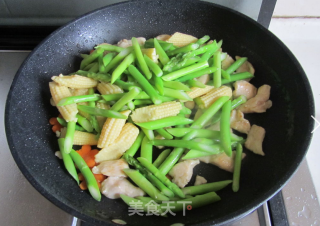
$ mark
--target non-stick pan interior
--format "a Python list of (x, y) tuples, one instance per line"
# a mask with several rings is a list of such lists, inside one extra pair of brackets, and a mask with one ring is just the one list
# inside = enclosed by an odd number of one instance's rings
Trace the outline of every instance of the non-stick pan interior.
[[(249, 18), (226, 8), (198, 1), (172, 1), (136, 1), (110, 6), (93, 12), (80, 18), (60, 29), (39, 45), (24, 63), (16, 75), (8, 97), (6, 109), (6, 129), (9, 145), (13, 155), (20, 169), (37, 190), (59, 207), (80, 218), (95, 224), (112, 224), (112, 219), (122, 219), (130, 225), (170, 225), (174, 223), (195, 224), (205, 223), (218, 224), (233, 220), (256, 208), (279, 190), (294, 172), (305, 155), (311, 138), (312, 122), (310, 117), (314, 111), (312, 94), (307, 78), (295, 58), (278, 39), (264, 28)], [(50, 96), (48, 84), (52, 75), (67, 74), (79, 69), (80, 53), (86, 53), (95, 45), (103, 42), (114, 43), (121, 39), (141, 36), (149, 38), (162, 34), (171, 34), (177, 31), (190, 34), (199, 37), (209, 34), (212, 39), (223, 40), (223, 50), (234, 56), (246, 56), (256, 69), (255, 77), (251, 82), (258, 87), (266, 83), (271, 86), (271, 98), (273, 105), (267, 113), (245, 115), (252, 122), (267, 129), (264, 144), (265, 158), (245, 151), (247, 155), (243, 162), (239, 192), (233, 193), (230, 186), (218, 193), (223, 201), (186, 212), (185, 216), (179, 213), (175, 216), (163, 217), (152, 216), (142, 217), (136, 215), (128, 217), (128, 206), (120, 200), (111, 200), (104, 197), (100, 203), (96, 201), (85, 191), (81, 191), (63, 167), (62, 162), (53, 154), (58, 148), (55, 136), (48, 123), (49, 118), (57, 115), (56, 110), (49, 104)], [(195, 173), (203, 176), (210, 182), (232, 178), (232, 174), (221, 170), (212, 165), (202, 163), (195, 168)]]

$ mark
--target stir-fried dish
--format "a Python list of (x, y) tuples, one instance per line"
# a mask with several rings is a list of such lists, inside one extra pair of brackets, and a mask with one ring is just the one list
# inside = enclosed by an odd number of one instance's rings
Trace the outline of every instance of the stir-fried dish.
[[(256, 154), (264, 156), (263, 145), (266, 130), (258, 125), (253, 125), (245, 118), (248, 113), (263, 113), (272, 106), (269, 84), (257, 88), (249, 81), (254, 78), (255, 69), (246, 57), (232, 56), (222, 50), (222, 41), (211, 40), (207, 35), (199, 39), (193, 36), (177, 32), (172, 35), (160, 35), (154, 39), (134, 38), (130, 40), (123, 39), (115, 45), (104, 43), (98, 45), (88, 54), (81, 54), (82, 59), (80, 69), (72, 74), (53, 76), (49, 86), (52, 97), (51, 104), (56, 107), (61, 114), (56, 118), (51, 118), (50, 123), (57, 136), (60, 150), (55, 154), (62, 159), (67, 170), (83, 190), (88, 190), (94, 199), (101, 201), (101, 193), (111, 199), (122, 198), (131, 208), (134, 201), (139, 201), (146, 212), (147, 203), (154, 202), (159, 213), (163, 212), (163, 201), (175, 201), (173, 211), (182, 210), (183, 201), (189, 201), (194, 208), (219, 201), (220, 197), (215, 193), (231, 184), (234, 192), (239, 190), (241, 162), (246, 155), (242, 150), (242, 146)], [(196, 183), (190, 187), (194, 166), (209, 163), (231, 173), (229, 180), (210, 182), (200, 175), (196, 175)]]

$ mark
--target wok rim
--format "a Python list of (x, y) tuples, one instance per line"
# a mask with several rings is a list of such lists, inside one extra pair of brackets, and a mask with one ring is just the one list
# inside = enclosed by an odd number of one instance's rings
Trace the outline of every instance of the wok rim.
[[(47, 41), (73, 24), (101, 11), (103, 11), (119, 5), (132, 4), (136, 2), (149, 2), (154, 0), (137, 0), (135, 1), (130, 1), (122, 2), (102, 7), (87, 13), (75, 19), (60, 27), (48, 36), (36, 46), (24, 61), (19, 68), (13, 79), (7, 98), (5, 108), (5, 130), (9, 148), (14, 159), (21, 172), (34, 188), (47, 199), (56, 206), (68, 213), (82, 220), (95, 224), (110, 224), (108, 223), (81, 213), (60, 200), (60, 199), (49, 192), (41, 185), (28, 169), (27, 165), (22, 161), (12, 139), (12, 135), (9, 124), (10, 113), (9, 110), (11, 105), (10, 101), (13, 94), (13, 89), (20, 78), (24, 67), (28, 64), (30, 59), (35, 55), (38, 49), (44, 45)], [(192, 225), (202, 225), (212, 223), (219, 225), (227, 224), (244, 217), (256, 209), (271, 198), (282, 189), (285, 185), (295, 173), (304, 159), (310, 145), (312, 138), (312, 134), (311, 132), (314, 126), (314, 122), (310, 116), (307, 127), (310, 134), (304, 137), (302, 145), (304, 151), (301, 157), (298, 161), (292, 163), (288, 170), (283, 176), (269, 191), (252, 201), (242, 208), (217, 219), (205, 220)], [(237, 15), (240, 18), (254, 24), (259, 29), (261, 29), (264, 34), (269, 36), (287, 55), (297, 68), (307, 92), (308, 104), (309, 102), (308, 109), (314, 116), (315, 111), (314, 100), (312, 90), (308, 78), (299, 62), (286, 45), (276, 36), (271, 32), (256, 21), (245, 15), (232, 9), (214, 3), (198, 1), (198, 4), (207, 4), (230, 12)], [(178, 0), (180, 1), (197, 2), (193, 0)]]

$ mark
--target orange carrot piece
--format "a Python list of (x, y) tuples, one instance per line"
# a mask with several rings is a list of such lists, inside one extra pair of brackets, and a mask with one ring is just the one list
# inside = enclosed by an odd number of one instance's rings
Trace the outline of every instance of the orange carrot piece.
[(53, 125), (52, 128), (52, 130), (54, 133), (61, 130), (61, 126), (57, 125)]
[(89, 168), (91, 168), (95, 166), (96, 164), (95, 160), (91, 158), (87, 157), (84, 158), (84, 159)]
[(85, 179), (83, 175), (81, 174), (83, 173), (79, 173), (78, 176), (79, 181), (84, 181)]
[(87, 185), (86, 181), (82, 181), (79, 185), (80, 189), (82, 190), (86, 190), (87, 189)]
[(100, 152), (96, 149), (91, 150), (91, 146), (89, 145), (83, 145), (81, 149), (77, 151), (84, 160), (90, 169), (96, 165), (95, 159), (95, 155), (99, 153)]
[(106, 176), (102, 174), (94, 174), (94, 176), (97, 181), (97, 182), (101, 182), (106, 179)]
[(49, 119), (49, 123), (50, 125), (54, 125), (59, 124), (57, 120), (57, 118), (53, 117)]
[(91, 150), (91, 146), (89, 145), (83, 145), (81, 149), (82, 150), (86, 152), (89, 152)]

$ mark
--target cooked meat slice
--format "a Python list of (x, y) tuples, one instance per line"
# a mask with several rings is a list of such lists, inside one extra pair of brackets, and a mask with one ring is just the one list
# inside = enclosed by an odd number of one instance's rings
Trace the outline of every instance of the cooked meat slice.
[(249, 150), (257, 154), (264, 156), (265, 154), (263, 151), (262, 145), (265, 135), (265, 129), (262, 127), (256, 125), (252, 125), (251, 129), (249, 132), (247, 139), (245, 143), (245, 147)]
[(210, 78), (209, 74), (205, 74), (197, 78), (196, 79), (196, 80), (204, 84), (206, 84), (210, 79)]
[(207, 182), (207, 180), (203, 177), (198, 175), (196, 176), (195, 185), (194, 183), (195, 187), (197, 185), (206, 184)]
[(102, 193), (103, 194), (107, 197), (111, 199), (115, 199), (120, 198), (120, 194), (123, 194), (131, 197), (144, 196), (145, 194), (143, 190), (133, 185), (126, 179), (122, 177), (108, 177), (108, 178), (104, 180), (101, 184), (101, 188), (100, 189)]
[(193, 169), (196, 165), (200, 163), (201, 162), (197, 159), (198, 160), (189, 160), (183, 161), (177, 164), (170, 170), (169, 175), (173, 177), (172, 183), (173, 182), (179, 186), (181, 188), (185, 187), (187, 185), (191, 178), (193, 173)]
[[(126, 48), (132, 46), (132, 42), (131, 40), (124, 39), (120, 40), (117, 44), (117, 46), (124, 48)], [(144, 44), (146, 40), (144, 37), (138, 37), (137, 40), (140, 45), (144, 45)]]
[[(255, 70), (252, 65), (249, 61), (247, 61), (239, 67), (236, 71), (236, 73), (247, 72), (249, 72), (254, 75), (255, 71)], [(240, 58), (242, 58), (238, 56), (234, 57), (236, 58), (236, 60)]]
[[(224, 170), (231, 172), (233, 172), (234, 168), (235, 151), (234, 150), (231, 157), (227, 156), (224, 152), (219, 154), (212, 155), (203, 157), (200, 157), (199, 160), (205, 163), (210, 163)], [(244, 152), (242, 155), (242, 159), (246, 156)]]
[(238, 110), (239, 110), (244, 113), (262, 113), (264, 112), (272, 106), (272, 102), (273, 101), (269, 100), (270, 95), (270, 91), (271, 87), (268, 85), (262, 85), (258, 90), (257, 95), (249, 100), (245, 103), (240, 106)]
[(112, 177), (126, 177), (126, 175), (123, 171), (123, 169), (129, 168), (128, 164), (127, 163), (124, 159), (119, 159), (117, 160), (112, 160), (102, 161), (99, 165), (92, 168), (92, 172), (95, 174), (101, 174)]
[(184, 106), (192, 110), (192, 108), (193, 110), (195, 106), (195, 102), (193, 101), (188, 101), (184, 103), (186, 105)]
[(238, 80), (240, 81), (236, 81), (233, 86), (234, 86), (235, 90), (233, 92), (233, 97), (236, 98), (237, 98), (242, 95), (246, 97), (247, 99), (248, 100), (256, 96), (257, 92), (257, 88), (255, 86), (248, 82), (244, 80)]
[(225, 70), (229, 67), (234, 63), (234, 59), (229, 55), (226, 55), (228, 56), (221, 62), (221, 67), (224, 71)]
[(155, 38), (162, 41), (164, 41), (168, 40), (171, 36), (171, 35), (166, 34), (163, 34), (159, 35)]
[(242, 133), (244, 133), (248, 134), (250, 130), (251, 126), (249, 121), (248, 120), (244, 118), (244, 114), (241, 111), (237, 110), (233, 110), (231, 113), (230, 124), (231, 128), (236, 130)]

